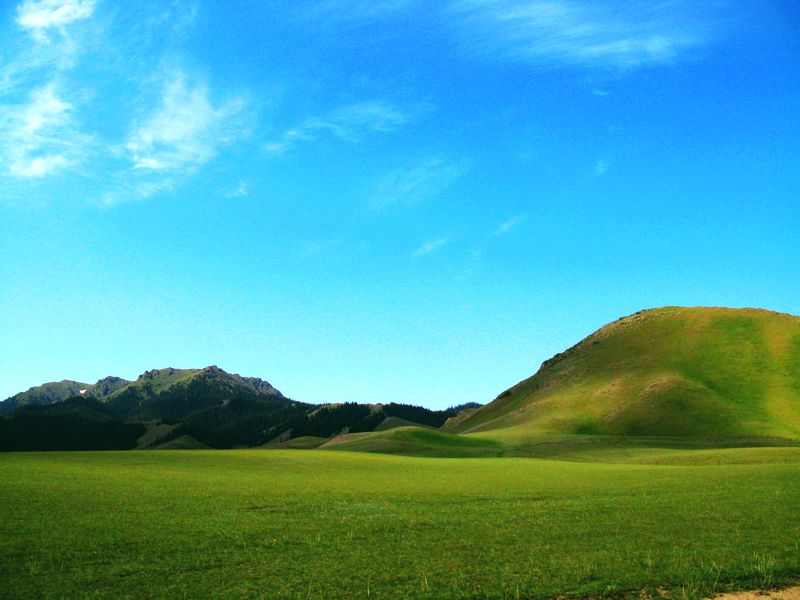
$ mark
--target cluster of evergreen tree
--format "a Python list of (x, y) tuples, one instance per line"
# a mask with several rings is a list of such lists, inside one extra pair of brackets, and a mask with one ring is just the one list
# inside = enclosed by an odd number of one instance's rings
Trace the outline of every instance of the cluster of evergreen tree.
[(0, 418), (0, 451), (71, 450), (121, 450), (133, 448), (136, 444), (138, 438), (146, 432), (144, 424), (124, 422), (113, 417), (102, 403), (92, 399), (77, 397), (50, 405), (34, 405), (22, 407), (11, 416)]
[(226, 447), (259, 445), (269, 440), (270, 432), (298, 416), (306, 413), (310, 406), (304, 404), (288, 402), (269, 403), (245, 397), (235, 397), (222, 406), (211, 407), (189, 415), (183, 420), (184, 424), (202, 432), (211, 432), (217, 439), (216, 443), (212, 443), (207, 435), (192, 436), (209, 446), (218, 447), (220, 442)]
[(290, 429), (291, 437), (311, 436), (330, 437), (346, 430), (353, 433), (373, 430), (388, 417), (397, 417), (418, 424), (438, 428), (449, 418), (465, 408), (473, 407), (473, 404), (451, 407), (445, 410), (437, 411), (417, 406), (394, 403), (373, 406), (354, 403), (324, 406), (312, 412), (297, 417), (288, 423), (281, 424), (286, 428), (282, 431), (274, 431), (276, 435)]

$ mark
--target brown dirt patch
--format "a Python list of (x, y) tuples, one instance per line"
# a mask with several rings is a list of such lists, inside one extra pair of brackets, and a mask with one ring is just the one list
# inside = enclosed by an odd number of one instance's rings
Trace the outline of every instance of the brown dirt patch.
[(713, 600), (800, 600), (800, 587), (793, 587), (784, 590), (764, 591), (756, 591), (734, 592), (722, 594), (715, 596)]

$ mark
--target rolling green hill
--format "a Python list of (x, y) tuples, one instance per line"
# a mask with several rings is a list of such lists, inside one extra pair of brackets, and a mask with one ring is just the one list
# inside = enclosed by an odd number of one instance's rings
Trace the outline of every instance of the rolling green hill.
[(446, 424), (445, 430), (455, 433), (469, 433), (513, 443), (536, 436), (576, 434), (626, 436), (715, 437), (769, 436), (800, 439), (800, 317), (755, 309), (667, 307), (635, 313), (603, 327), (573, 347), (543, 363), (536, 374), (500, 394), (493, 402), (459, 420)]
[(503, 445), (495, 441), (471, 436), (461, 436), (425, 428), (408, 426), (379, 431), (346, 434), (338, 436), (319, 447), (328, 450), (367, 452), (434, 457), (496, 457), (502, 455), (504, 450)]
[(435, 429), (431, 426), (425, 425), (421, 425), (412, 421), (400, 417), (392, 416), (388, 416), (375, 427), (372, 431), (385, 431), (402, 427), (419, 427), (425, 429)]

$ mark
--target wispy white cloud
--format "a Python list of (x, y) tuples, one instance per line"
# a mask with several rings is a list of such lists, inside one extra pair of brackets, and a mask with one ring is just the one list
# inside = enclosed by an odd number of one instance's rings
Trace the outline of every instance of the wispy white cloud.
[(673, 62), (682, 52), (706, 42), (711, 36), (709, 24), (712, 7), (702, 8), (703, 3), (692, 3), (687, 0), (653, 3), (636, 3), (613, 0), (606, 2), (590, 2), (586, 0), (453, 0), (449, 9), (454, 21), (465, 33), (469, 48), (479, 52), (499, 54), (545, 66), (574, 65), (620, 69)]
[(317, 141), (321, 136), (328, 135), (349, 142), (357, 141), (363, 134), (371, 132), (392, 132), (409, 122), (410, 116), (394, 105), (377, 100), (353, 104), (340, 108), (324, 116), (311, 116), (295, 127), (285, 130), (278, 139), (266, 143), (264, 147), (268, 152), (278, 154), (288, 151), (300, 143)]
[(208, 87), (203, 82), (190, 82), (185, 73), (178, 71), (166, 74), (162, 83), (162, 93), (156, 105), (151, 107), (148, 114), (133, 127), (125, 146), (134, 169), (146, 171), (187, 171), (205, 163), (216, 155), (220, 147), (231, 143), (244, 133), (243, 128), (235, 121), (242, 112), (245, 104), (244, 99), (236, 98), (215, 106), (209, 97)]
[(370, 207), (375, 210), (395, 205), (414, 205), (440, 194), (466, 173), (470, 164), (466, 161), (450, 161), (436, 156), (428, 158), (414, 167), (396, 170), (391, 173), (380, 182), (377, 189), (370, 200)]
[(91, 17), (95, 9), (96, 0), (27, 0), (17, 7), (17, 22), (20, 26), (29, 30), (35, 35), (40, 37), (48, 29), (61, 29), (70, 24)]
[(231, 198), (239, 198), (249, 196), (249, 191), (248, 186), (246, 182), (242, 181), (238, 185), (235, 189), (233, 189), (226, 194), (226, 197)]
[[(214, 102), (208, 85), (203, 81), (180, 70), (161, 72), (156, 87), (159, 92), (131, 124), (128, 135), (119, 152), (128, 164), (128, 168), (116, 172), (110, 189), (104, 193), (101, 200), (106, 204), (115, 204), (123, 201), (147, 199), (161, 193), (173, 191), (188, 177), (218, 155), (223, 148), (248, 135), (246, 101), (240, 96), (221, 102)], [(246, 182), (240, 182), (226, 197), (241, 197), (249, 194)]]
[(596, 162), (594, 166), (592, 171), (595, 176), (601, 176), (605, 174), (608, 170), (610, 166), (609, 160), (601, 159)]
[(445, 236), (440, 238), (422, 243), (412, 254), (412, 258), (420, 258), (431, 254), (439, 250), (451, 240), (450, 236)]
[[(197, 14), (194, 1), (125, 6), (97, 16), (98, 0), (22, 0), (11, 15), (17, 28), (11, 28), (9, 37), (3, 40), (0, 64), (0, 176), (26, 180), (72, 176), (102, 180), (95, 193), (101, 201), (111, 203), (126, 199), (143, 199), (174, 189), (190, 174), (215, 157), (223, 147), (248, 134), (249, 104), (240, 96), (212, 91), (202, 79), (181, 70), (164, 70), (163, 42), (190, 26)], [(109, 69), (105, 74), (119, 79), (119, 86), (96, 87), (94, 81), (102, 81), (95, 69)], [(122, 109), (116, 119), (108, 117), (110, 104), (120, 107), (137, 106), (132, 121)], [(83, 59), (95, 48), (109, 55), (91, 65)], [(95, 121), (87, 116), (96, 108), (103, 116)], [(121, 46), (109, 46), (110, 39), (119, 39)], [(236, 191), (239, 196), (248, 191), (242, 184)], [(179, 55), (170, 60), (184, 60)]]
[(27, 0), (17, 6), (15, 22), (20, 27), (18, 32), (11, 30), (3, 45), (4, 54), (0, 59), (0, 94), (16, 92), (20, 86), (29, 88), (41, 85), (43, 81), (51, 80), (57, 75), (61, 75), (75, 67), (78, 58), (88, 50), (92, 43), (92, 32), (87, 28), (78, 25), (90, 23), (95, 7), (95, 0)]
[(74, 117), (75, 107), (61, 97), (55, 81), (32, 91), (26, 103), (14, 106), (0, 106), (0, 161), (8, 175), (19, 178), (40, 178), (56, 173), (81, 162), (92, 142), (91, 138), (81, 133)]
[(599, 97), (606, 97), (610, 95), (610, 92), (606, 90), (599, 88), (593, 88), (592, 90), (592, 94)]
[(504, 235), (510, 231), (518, 225), (525, 221), (527, 215), (516, 215), (505, 221), (498, 226), (492, 233), (490, 237), (496, 237)]
[(83, 36), (74, 34), (75, 23), (90, 20), (95, 10), (95, 0), (26, 0), (17, 6), (15, 21), (22, 31), (11, 48), (15, 49), (0, 64), (0, 93), (13, 101), (0, 107), (0, 165), (5, 174), (15, 178), (30, 179), (43, 178), (79, 168), (94, 150), (95, 138), (83, 131), (80, 125), (80, 111), (84, 106), (84, 93), (69, 84), (70, 74), (83, 48)]
[(163, 193), (172, 192), (176, 189), (178, 182), (177, 178), (167, 175), (157, 178), (148, 178), (137, 172), (133, 177), (130, 173), (118, 172), (112, 175), (112, 185), (99, 195), (98, 203), (110, 206), (126, 201), (137, 201), (146, 200)]
[(197, 0), (183, 0), (179, 1), (174, 1), (166, 7), (159, 16), (158, 20), (169, 25), (172, 33), (181, 33), (191, 29), (197, 21), (198, 11)]

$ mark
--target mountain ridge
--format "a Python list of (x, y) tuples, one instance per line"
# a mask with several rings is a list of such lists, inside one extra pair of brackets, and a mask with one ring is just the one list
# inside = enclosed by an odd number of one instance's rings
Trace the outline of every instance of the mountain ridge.
[(85, 383), (72, 380), (63, 380), (56, 382), (47, 382), (11, 396), (0, 402), (0, 414), (5, 403), (11, 401), (15, 407), (31, 404), (48, 404), (79, 395), (91, 396), (100, 399), (108, 399), (130, 386), (139, 386), (151, 393), (156, 393), (175, 383), (208, 374), (216, 376), (229, 376), (259, 392), (283, 396), (280, 391), (263, 379), (256, 377), (246, 377), (225, 372), (214, 364), (203, 368), (179, 369), (172, 367), (148, 370), (139, 375), (135, 380), (128, 380), (115, 376), (107, 376), (100, 379), (94, 384)]
[[(174, 447), (166, 444), (178, 438), (195, 440), (200, 445), (218, 448), (259, 446), (270, 442), (277, 443), (304, 436), (329, 438), (339, 434), (410, 425), (437, 428), (462, 407), (436, 411), (417, 406), (389, 403), (362, 404), (350, 403), (313, 405), (288, 398), (264, 379), (228, 373), (215, 365), (198, 369), (178, 369), (171, 367), (147, 370), (132, 382), (115, 377), (106, 377), (91, 385), (67, 380), (68, 384), (44, 384), (12, 397), (0, 405), (0, 414), (7, 415), (0, 420), (0, 449), (58, 449), (47, 439), (47, 430), (55, 431), (60, 425), (77, 428), (108, 443), (102, 424), (125, 433), (129, 447)], [(86, 442), (75, 436), (54, 436), (72, 449), (89, 449)], [(127, 424), (145, 427), (144, 431), (122, 426)], [(27, 438), (45, 440), (39, 446)]]

